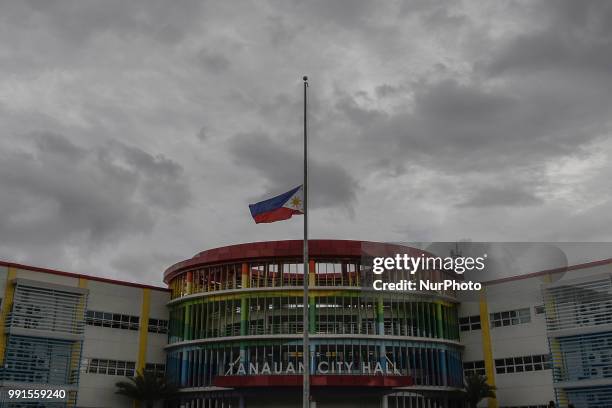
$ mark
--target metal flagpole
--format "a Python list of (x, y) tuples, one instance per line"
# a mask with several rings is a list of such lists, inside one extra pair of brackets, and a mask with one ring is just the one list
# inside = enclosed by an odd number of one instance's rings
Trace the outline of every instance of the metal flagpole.
[(307, 97), (308, 79), (305, 75), (303, 78), (304, 84), (304, 159), (303, 182), (303, 203), (304, 221), (303, 254), (303, 284), (304, 288), (303, 301), (303, 395), (303, 408), (310, 408), (310, 369), (309, 336), (309, 274), (308, 234), (308, 154), (307, 131)]

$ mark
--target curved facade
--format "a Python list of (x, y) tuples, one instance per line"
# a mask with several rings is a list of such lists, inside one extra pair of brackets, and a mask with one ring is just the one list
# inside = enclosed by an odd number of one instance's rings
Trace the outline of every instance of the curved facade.
[[(412, 407), (459, 407), (450, 395), (462, 386), (462, 370), (456, 300), (453, 292), (382, 292), (371, 289), (374, 278), (392, 282), (416, 279), (403, 270), (379, 275), (371, 273), (371, 257), (406, 253), (417, 256), (423, 251), (411, 248), (362, 241), (310, 240), (309, 323), (312, 394), (319, 407), (335, 406)], [(301, 406), (302, 333), (303, 291), (302, 241), (276, 241), (237, 245), (205, 251), (168, 269), (163, 277), (171, 290), (167, 376), (182, 388), (182, 400), (175, 405), (185, 407)], [(429, 276), (429, 280), (457, 279), (437, 270)]]

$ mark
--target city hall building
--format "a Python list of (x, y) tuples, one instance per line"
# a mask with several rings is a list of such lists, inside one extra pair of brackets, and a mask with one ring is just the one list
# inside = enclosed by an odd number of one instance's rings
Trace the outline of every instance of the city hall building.
[[(422, 251), (404, 247), (356, 241), (312, 240), (309, 244), (309, 327), (304, 327), (302, 318), (303, 284), (302, 241), (261, 242), (208, 250), (169, 268), (163, 277), (171, 289), (169, 338), (166, 374), (186, 392), (182, 404), (186, 407), (209, 407), (222, 400), (227, 406), (274, 407), (300, 406), (301, 390), (302, 332), (308, 330), (310, 337), (310, 365), (313, 369), (312, 393), (318, 407), (457, 407), (460, 403), (452, 396), (462, 387), (463, 373), (457, 299), (454, 293), (419, 293), (411, 294), (374, 291), (371, 286), (375, 275), (363, 265), (364, 254), (392, 254), (409, 251), (417, 257)], [(385, 275), (386, 279), (415, 279), (408, 272), (397, 276)], [(451, 273), (436, 273), (434, 279), (455, 278)]]
[[(421, 292), (375, 291), (372, 286), (374, 278), (390, 282), (419, 279), (403, 270), (373, 275), (371, 257), (408, 253), (415, 257), (424, 253), (419, 249), (381, 243), (339, 240), (311, 240), (309, 272), (309, 326), (303, 327), (303, 278), (302, 241), (257, 242), (207, 250), (168, 268), (163, 277), (167, 287), (146, 286), (4, 262), (0, 263), (0, 293), (4, 293), (1, 303), (0, 378), (2, 388), (54, 388), (68, 391), (66, 402), (29, 402), (9, 400), (3, 392), (0, 407), (133, 407), (132, 401), (115, 394), (115, 383), (144, 369), (164, 376), (180, 388), (180, 394), (166, 405), (173, 408), (301, 407), (302, 331), (308, 330), (310, 341), (311, 391), (317, 407), (444, 408), (464, 407), (460, 394), (465, 373), (486, 374), (489, 383), (497, 387), (497, 399), (482, 402), (481, 406), (514, 408), (543, 407), (552, 399), (563, 407), (612, 407), (612, 259), (485, 282), (479, 292), (445, 290)], [(429, 272), (430, 281), (463, 280), (453, 272)]]

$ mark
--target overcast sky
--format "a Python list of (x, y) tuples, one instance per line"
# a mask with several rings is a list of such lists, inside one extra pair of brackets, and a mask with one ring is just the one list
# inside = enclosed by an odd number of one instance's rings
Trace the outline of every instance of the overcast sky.
[(1, 1), (0, 11), (0, 259), (77, 272), (157, 284), (165, 267), (205, 249), (234, 243), (301, 237), (301, 217), (269, 225), (254, 225), (246, 205), (266, 196), (281, 193), (301, 183), (302, 75), (310, 76), (311, 231), (312, 237), (396, 241), (450, 241), (458, 239), (516, 241), (612, 241), (612, 160), (612, 1), (371, 1), (367, 0), (141, 1)]

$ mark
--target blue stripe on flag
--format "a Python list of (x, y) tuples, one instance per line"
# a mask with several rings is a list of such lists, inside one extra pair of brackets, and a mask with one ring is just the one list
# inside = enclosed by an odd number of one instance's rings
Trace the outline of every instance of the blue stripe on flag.
[(301, 188), (301, 185), (290, 191), (266, 200), (253, 204), (249, 204), (249, 208), (252, 216), (254, 217), (259, 214), (271, 211), (279, 208), (283, 206), (289, 199), (293, 195)]

